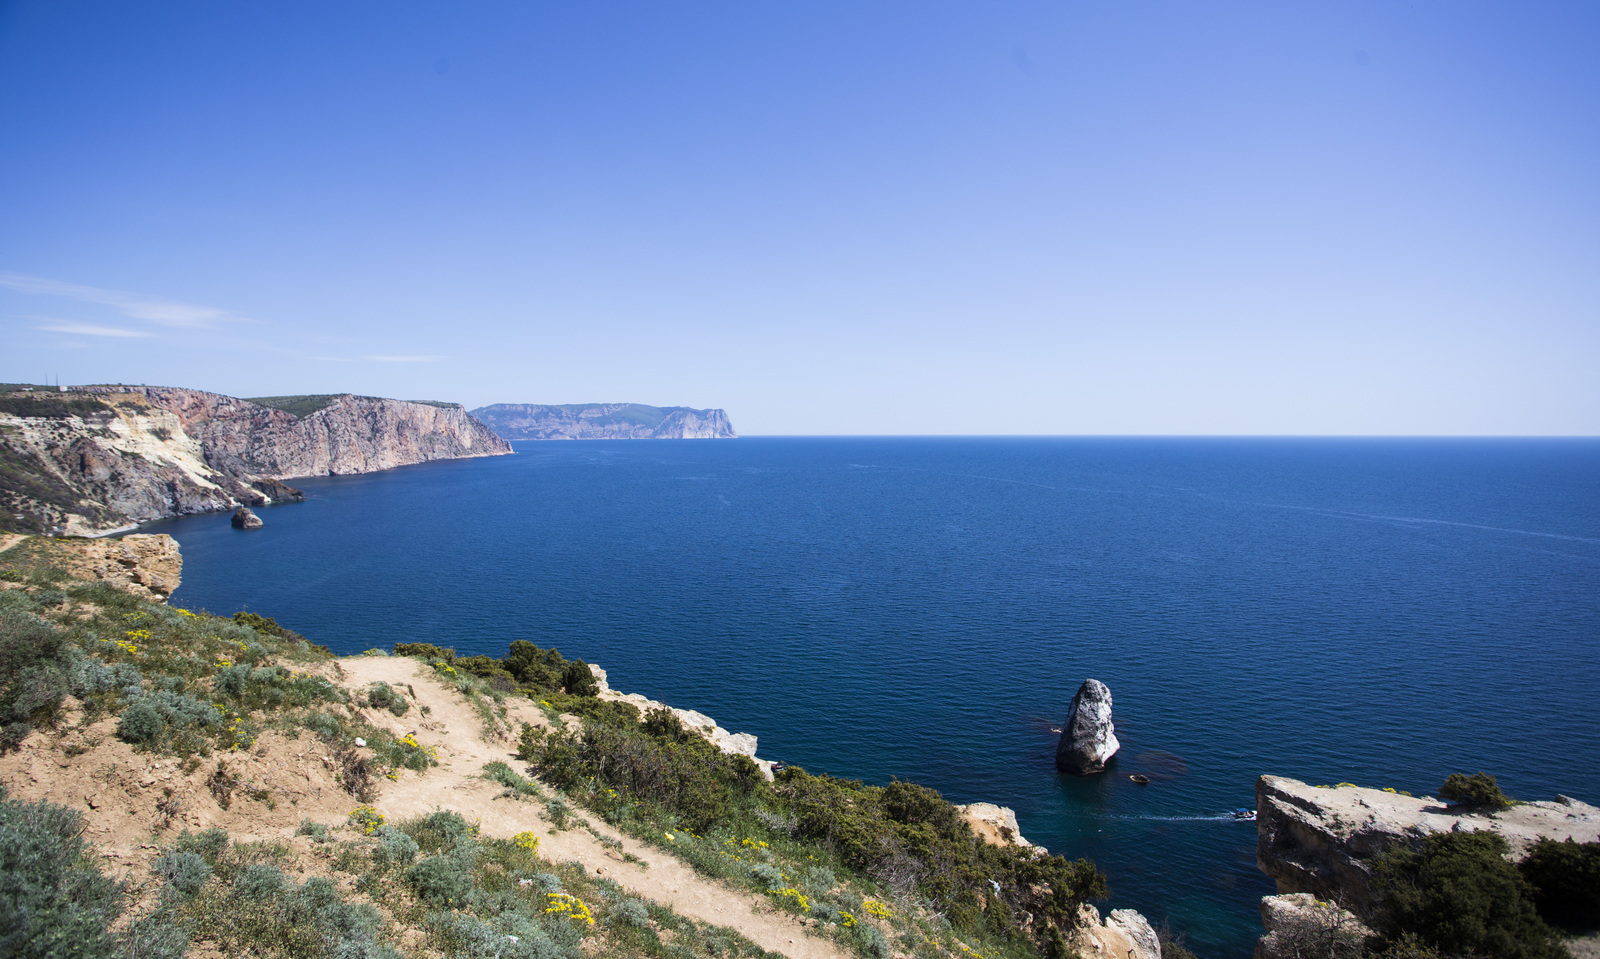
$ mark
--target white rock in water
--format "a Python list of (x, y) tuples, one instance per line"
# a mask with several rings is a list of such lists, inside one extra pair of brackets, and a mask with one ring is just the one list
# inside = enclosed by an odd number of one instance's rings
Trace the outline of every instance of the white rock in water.
[(1102, 772), (1106, 764), (1119, 749), (1120, 744), (1115, 735), (1112, 719), (1112, 698), (1108, 688), (1097, 680), (1087, 678), (1073, 698), (1060, 740), (1056, 760), (1058, 769), (1082, 776)]

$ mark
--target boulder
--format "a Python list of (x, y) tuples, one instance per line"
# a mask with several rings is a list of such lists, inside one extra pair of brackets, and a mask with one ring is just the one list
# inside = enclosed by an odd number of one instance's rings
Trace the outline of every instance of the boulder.
[(231, 517), (231, 525), (235, 528), (247, 530), (261, 529), (264, 523), (250, 508), (240, 505)]
[(1102, 772), (1106, 764), (1120, 748), (1112, 720), (1112, 699), (1109, 689), (1096, 679), (1086, 679), (1073, 698), (1058, 747), (1056, 763), (1059, 770), (1079, 775), (1088, 775)]

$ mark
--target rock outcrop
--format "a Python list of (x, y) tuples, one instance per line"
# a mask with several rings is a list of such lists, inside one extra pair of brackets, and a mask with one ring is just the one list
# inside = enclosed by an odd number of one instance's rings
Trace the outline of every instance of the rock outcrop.
[(176, 387), (77, 387), (68, 393), (13, 393), (0, 395), (0, 457), (10, 467), (0, 473), (0, 527), (26, 531), (95, 535), (166, 517), (296, 501), (304, 497), (282, 480), (294, 477), (367, 472), (438, 459), (510, 453), (510, 446), (458, 406), (341, 395), (316, 399), (322, 405), (296, 413), (218, 394)]
[(1137, 911), (1124, 909), (1112, 911), (1103, 921), (1098, 910), (1092, 905), (1084, 904), (1081, 908), (1078, 923), (1067, 939), (1068, 946), (1082, 959), (1160, 959), (1161, 953), (1159, 938), (1147, 919)]
[(231, 517), (231, 525), (235, 528), (246, 530), (254, 530), (263, 528), (264, 524), (260, 517), (247, 507), (240, 505)]
[(731, 733), (706, 714), (697, 711), (675, 708), (636, 693), (623, 694), (609, 687), (606, 670), (594, 664), (588, 664), (597, 684), (599, 698), (631, 703), (639, 709), (641, 716), (658, 708), (667, 708), (689, 729), (699, 733), (725, 754), (748, 756), (754, 761), (768, 780), (774, 779), (772, 762), (760, 759), (756, 754), (758, 739), (755, 735), (746, 733)]
[(1112, 699), (1109, 689), (1096, 679), (1087, 679), (1074, 696), (1062, 732), (1056, 758), (1057, 767), (1062, 771), (1080, 775), (1088, 775), (1102, 772), (1106, 764), (1120, 748), (1112, 720)]
[(500, 437), (511, 440), (614, 439), (697, 439), (738, 437), (723, 409), (662, 408), (637, 404), (540, 405), (530, 404), (495, 404), (473, 410), (472, 415), (483, 421)]
[(1336, 787), (1314, 786), (1284, 777), (1262, 776), (1257, 782), (1258, 866), (1275, 881), (1280, 894), (1308, 893), (1322, 900), (1337, 902), (1361, 916), (1371, 907), (1370, 883), (1373, 861), (1398, 843), (1417, 849), (1428, 834), (1449, 831), (1489, 831), (1505, 838), (1512, 858), (1519, 859), (1541, 838), (1590, 842), (1600, 840), (1600, 808), (1564, 797), (1551, 801), (1522, 803), (1501, 812), (1480, 812), (1451, 807), (1432, 797), (1419, 798), (1345, 784)]
[(1366, 940), (1374, 933), (1357, 916), (1335, 903), (1320, 900), (1306, 892), (1284, 895), (1263, 897), (1260, 907), (1262, 924), (1267, 933), (1259, 939), (1254, 954), (1254, 959), (1299, 959), (1312, 955), (1331, 959), (1358, 959), (1363, 955)]
[(989, 803), (974, 803), (954, 807), (977, 836), (993, 845), (1002, 846), (1012, 845), (1036, 849), (1043, 853), (1048, 851), (1028, 841), (1021, 834), (1014, 810), (1010, 808)]
[(116, 538), (94, 539), (51, 539), (38, 541), (50, 545), (51, 561), (65, 569), (70, 577), (77, 580), (106, 582), (132, 593), (142, 599), (163, 602), (177, 589), (181, 581), (182, 559), (178, 543), (166, 534), (134, 534)]

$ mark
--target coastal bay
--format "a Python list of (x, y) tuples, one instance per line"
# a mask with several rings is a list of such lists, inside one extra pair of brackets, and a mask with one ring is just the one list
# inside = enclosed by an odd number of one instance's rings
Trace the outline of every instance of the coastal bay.
[[(1254, 866), (1255, 829), (1226, 820), (1226, 811), (1249, 802), (1259, 773), (1430, 791), (1450, 772), (1488, 770), (1514, 795), (1600, 797), (1596, 770), (1568, 760), (1600, 751), (1583, 694), (1600, 682), (1599, 617), (1590, 599), (1600, 584), (1600, 444), (1589, 441), (746, 439), (737, 444), (518, 444), (519, 456), (425, 464), (379, 474), (306, 480), (307, 503), (263, 510), (269, 527), (257, 535), (234, 531), (220, 515), (157, 524), (181, 541), (187, 566), (176, 603), (228, 614), (243, 605), (265, 612), (342, 653), (414, 638), (497, 655), (516, 637), (606, 665), (616, 686), (696, 710), (761, 737), (763, 756), (880, 784), (897, 775), (933, 785), (954, 801), (1012, 805), (1028, 838), (1064, 855), (1093, 857), (1110, 874), (1112, 901), (1188, 932), (1202, 955), (1245, 955), (1258, 932), (1254, 904), (1272, 885)], [(1104, 777), (1062, 778), (1053, 770), (1054, 736), (1074, 689), (1091, 675), (1114, 690), (1121, 751)], [(1487, 731), (1478, 704), (1488, 697), (1518, 703), (1519, 725)]]

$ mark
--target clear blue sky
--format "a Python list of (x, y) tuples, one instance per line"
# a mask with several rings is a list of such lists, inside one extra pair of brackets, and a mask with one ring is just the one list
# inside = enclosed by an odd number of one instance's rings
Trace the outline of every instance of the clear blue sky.
[(243, 395), (345, 391), (468, 403), (617, 401), (725, 407), (742, 433), (1119, 433), (1600, 434), (1600, 3), (1000, 2), (148, 3), (0, 0), (0, 381), (155, 382)]

